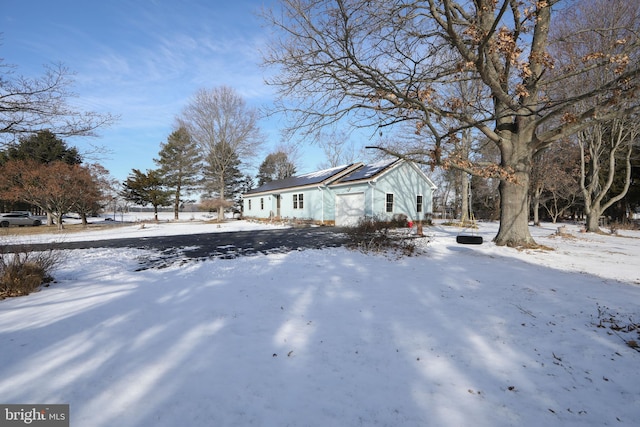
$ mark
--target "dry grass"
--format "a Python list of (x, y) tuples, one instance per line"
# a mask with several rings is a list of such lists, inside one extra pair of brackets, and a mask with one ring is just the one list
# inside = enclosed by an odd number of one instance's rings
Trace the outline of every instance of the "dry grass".
[(20, 250), (13, 253), (8, 253), (0, 252), (0, 299), (11, 297), (27, 295), (37, 290), (43, 284), (53, 281), (51, 274), (53, 270), (62, 260), (62, 256), (60, 252), (51, 249), (46, 251), (32, 251), (28, 246), (24, 246)]
[(127, 223), (103, 221), (102, 222), (90, 223), (86, 226), (79, 224), (65, 224), (63, 230), (58, 230), (57, 225), (45, 225), (34, 227), (33, 226), (0, 228), (0, 237), (5, 236), (26, 236), (31, 235), (54, 234), (58, 233), (62, 234), (87, 231), (88, 230), (98, 230), (108, 228), (127, 226), (131, 225), (131, 223)]

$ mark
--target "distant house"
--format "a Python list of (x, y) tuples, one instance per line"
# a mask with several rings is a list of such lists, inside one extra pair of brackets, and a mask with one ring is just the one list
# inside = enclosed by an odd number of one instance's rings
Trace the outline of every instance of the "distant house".
[(390, 219), (397, 214), (405, 214), (411, 220), (423, 219), (432, 214), (432, 202), (435, 185), (416, 164), (400, 159), (377, 162), (369, 165), (358, 163), (342, 166), (270, 182), (248, 192), (243, 195), (243, 212), (245, 218), (268, 219), (292, 219), (309, 220), (317, 223), (341, 226), (354, 225), (361, 217), (376, 217), (382, 219)]

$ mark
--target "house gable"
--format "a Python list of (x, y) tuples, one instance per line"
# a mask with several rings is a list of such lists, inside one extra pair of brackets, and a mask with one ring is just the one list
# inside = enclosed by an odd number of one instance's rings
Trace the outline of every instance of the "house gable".
[(434, 191), (437, 187), (435, 185), (423, 171), (412, 162), (408, 162), (402, 159), (396, 159), (392, 160), (383, 160), (369, 165), (365, 165), (345, 175), (340, 179), (334, 182), (331, 186), (348, 185), (354, 185), (354, 184), (378, 180), (395, 169), (405, 165), (411, 167)]
[(362, 166), (362, 163), (353, 163), (355, 164), (345, 165), (287, 178), (282, 180), (268, 182), (261, 186), (246, 193), (246, 196), (253, 196), (261, 194), (268, 194), (293, 191), (307, 187), (316, 187), (319, 185), (326, 185), (334, 181), (339, 179), (350, 172)]

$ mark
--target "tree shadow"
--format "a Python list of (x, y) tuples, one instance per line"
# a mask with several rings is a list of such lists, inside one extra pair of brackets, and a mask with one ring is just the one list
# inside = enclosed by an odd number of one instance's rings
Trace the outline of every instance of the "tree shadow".
[(134, 272), (137, 262), (102, 258), (95, 250), (96, 271), (88, 272), (78, 264), (60, 272), (60, 285), (37, 294), (0, 303), (0, 395), (5, 402), (70, 403), (72, 425), (110, 426), (239, 425), (389, 425), (418, 426), (583, 424), (631, 424), (640, 414), (637, 406), (639, 373), (628, 368), (638, 355), (592, 325), (595, 302), (626, 310), (625, 301), (638, 300), (638, 289), (612, 284), (601, 290), (601, 278), (562, 272), (500, 257), (489, 257), (452, 245), (457, 255), (448, 260), (425, 256), (398, 260), (341, 249), (315, 250), (174, 265), (163, 269)]

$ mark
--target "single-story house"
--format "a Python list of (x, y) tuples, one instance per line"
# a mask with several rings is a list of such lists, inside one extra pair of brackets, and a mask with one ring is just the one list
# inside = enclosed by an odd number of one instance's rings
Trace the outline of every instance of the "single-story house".
[(334, 224), (338, 226), (355, 225), (361, 217), (374, 217), (387, 220), (398, 214), (403, 214), (413, 221), (425, 219), (432, 214), (432, 202), (435, 185), (415, 163), (399, 159), (381, 161), (367, 165), (360, 162), (270, 182), (243, 194), (243, 214), (245, 218), (266, 219), (291, 219), (308, 220), (322, 224)]

